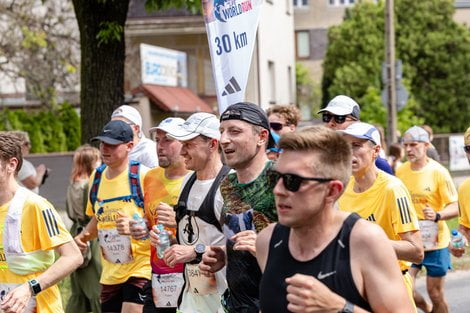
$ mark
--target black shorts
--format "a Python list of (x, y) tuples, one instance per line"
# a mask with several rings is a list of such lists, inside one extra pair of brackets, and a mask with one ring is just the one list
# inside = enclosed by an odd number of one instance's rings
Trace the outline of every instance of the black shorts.
[(102, 312), (121, 312), (123, 302), (127, 302), (139, 304), (144, 304), (145, 298), (146, 298), (143, 289), (144, 285), (150, 281), (148, 279), (137, 277), (131, 277), (125, 282), (120, 284), (112, 285), (106, 285), (102, 284), (101, 299), (101, 306)]
[(176, 313), (176, 308), (156, 308), (153, 300), (152, 289), (152, 283), (150, 280), (143, 288), (143, 292), (145, 296), (145, 299), (142, 313)]

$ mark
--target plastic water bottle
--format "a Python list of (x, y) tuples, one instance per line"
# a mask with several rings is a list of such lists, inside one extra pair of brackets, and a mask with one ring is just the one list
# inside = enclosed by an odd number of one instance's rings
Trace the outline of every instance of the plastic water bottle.
[(455, 229), (454, 228), (451, 232), (451, 240), (453, 247), (458, 248), (463, 248), (465, 244), (462, 234)]
[(145, 230), (147, 231), (147, 235), (146, 236), (141, 238), (140, 240), (147, 240), (145, 239), (149, 238), (148, 229), (147, 225), (146, 220), (142, 217), (136, 212), (137, 213), (134, 213), (132, 217), (135, 222), (136, 220), (136, 226), (140, 226)]
[(160, 243), (157, 247), (157, 254), (160, 259), (163, 258), (164, 253), (166, 250), (166, 249), (170, 247), (170, 238), (168, 232), (165, 230), (163, 225), (161, 224), (157, 224), (157, 228), (159, 231), (159, 237)]

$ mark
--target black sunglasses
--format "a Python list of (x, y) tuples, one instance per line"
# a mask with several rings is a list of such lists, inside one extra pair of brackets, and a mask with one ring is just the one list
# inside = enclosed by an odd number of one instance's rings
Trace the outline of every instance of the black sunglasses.
[(466, 153), (470, 153), (470, 145), (466, 145), (465, 147), (464, 145), (464, 149)]
[(331, 178), (305, 177), (294, 174), (285, 173), (281, 173), (271, 168), (268, 172), (268, 178), (273, 185), (277, 184), (280, 178), (282, 178), (284, 187), (289, 191), (293, 192), (297, 192), (299, 189), (301, 184), (304, 180), (315, 181), (320, 183), (324, 183), (334, 180)]
[(282, 129), (285, 125), (281, 123), (277, 122), (273, 122), (269, 123), (271, 129), (275, 130), (276, 131), (282, 130)]
[(343, 124), (346, 120), (349, 117), (346, 115), (334, 115), (326, 113), (322, 115), (322, 120), (325, 124), (326, 123), (330, 122), (333, 117), (335, 121), (338, 124)]

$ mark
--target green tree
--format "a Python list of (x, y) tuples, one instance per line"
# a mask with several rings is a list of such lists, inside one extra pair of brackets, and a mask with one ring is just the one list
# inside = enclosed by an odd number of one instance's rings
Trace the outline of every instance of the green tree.
[[(396, 56), (403, 61), (403, 73), (410, 95), (410, 99), (405, 109), (398, 114), (398, 123), (401, 130), (412, 123), (425, 123), (442, 132), (459, 132), (466, 128), (470, 117), (468, 101), (470, 90), (467, 85), (470, 80), (470, 31), (453, 20), (454, 8), (454, 0), (429, 0), (425, 1), (403, 0), (395, 0), (396, 28)], [(385, 125), (385, 120), (377, 117), (384, 114), (384, 109), (371, 99), (379, 99), (379, 92), (383, 87), (381, 80), (381, 65), (384, 60), (384, 6), (382, 1), (377, 4), (362, 2), (346, 12), (344, 23), (329, 30), (329, 45), (324, 65), (325, 72), (322, 83), (323, 104), (338, 93), (348, 94), (361, 104), (364, 116), (378, 115), (374, 119)]]
[[(81, 56), (81, 94), (80, 98), (81, 112), (81, 138), (84, 143), (98, 134), (104, 124), (108, 121), (113, 110), (124, 102), (124, 72), (125, 50), (124, 30), (130, 0), (72, 0), (80, 32)], [(147, 10), (157, 10), (172, 7), (185, 7), (195, 11), (201, 8), (200, 0), (145, 0)]]

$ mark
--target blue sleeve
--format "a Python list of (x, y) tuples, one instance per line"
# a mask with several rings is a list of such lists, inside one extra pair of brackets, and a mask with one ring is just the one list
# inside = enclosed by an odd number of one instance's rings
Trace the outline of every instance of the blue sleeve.
[(383, 171), (389, 174), (394, 175), (393, 171), (391, 167), (386, 160), (380, 157), (378, 157), (375, 162), (376, 166)]

